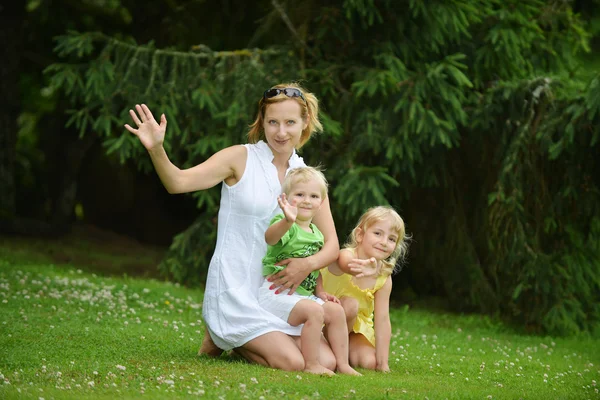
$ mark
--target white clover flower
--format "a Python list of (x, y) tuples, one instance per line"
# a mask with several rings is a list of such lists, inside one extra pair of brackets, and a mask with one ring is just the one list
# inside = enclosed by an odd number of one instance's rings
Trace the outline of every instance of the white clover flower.
[(126, 369), (126, 367), (121, 365), (116, 365), (116, 368), (120, 370), (125, 371)]

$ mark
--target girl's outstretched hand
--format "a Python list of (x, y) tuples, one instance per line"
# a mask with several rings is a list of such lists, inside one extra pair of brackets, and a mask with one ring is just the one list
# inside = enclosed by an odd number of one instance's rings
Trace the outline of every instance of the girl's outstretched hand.
[(379, 273), (377, 260), (372, 257), (369, 259), (353, 259), (348, 263), (348, 267), (349, 267), (353, 275), (354, 275), (358, 278), (371, 276), (378, 275)]
[(297, 216), (298, 210), (296, 206), (291, 205), (288, 201), (285, 193), (283, 193), (278, 196), (277, 200), (280, 207), (284, 214), (286, 221), (291, 222), (295, 222)]
[(144, 104), (135, 106), (136, 111), (132, 110), (129, 111), (131, 117), (137, 129), (133, 128), (129, 124), (125, 124), (125, 128), (132, 133), (137, 136), (142, 144), (148, 151), (163, 145), (167, 122), (165, 115), (163, 113), (161, 116), (160, 124), (157, 123), (148, 107)]

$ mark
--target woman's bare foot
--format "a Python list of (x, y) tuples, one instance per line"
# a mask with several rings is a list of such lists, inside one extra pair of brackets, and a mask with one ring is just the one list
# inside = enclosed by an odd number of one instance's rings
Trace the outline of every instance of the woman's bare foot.
[(345, 365), (339, 366), (338, 365), (337, 372), (339, 372), (341, 374), (352, 375), (357, 376), (361, 376), (363, 375), (354, 369), (348, 364)]
[(211, 357), (216, 357), (220, 356), (223, 352), (223, 350), (216, 346), (212, 340), (209, 333), (205, 327), (205, 332), (201, 346), (198, 352), (198, 355), (202, 355), (205, 354)]
[(318, 364), (314, 364), (310, 365), (308, 363), (305, 367), (304, 372), (315, 374), (332, 376), (336, 374), (331, 370), (317, 363)]

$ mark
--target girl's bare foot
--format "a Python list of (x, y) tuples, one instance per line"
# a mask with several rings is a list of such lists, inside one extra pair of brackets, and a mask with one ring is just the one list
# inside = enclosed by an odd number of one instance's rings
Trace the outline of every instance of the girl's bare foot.
[(209, 333), (205, 327), (205, 331), (202, 343), (197, 355), (201, 355), (205, 354), (211, 357), (216, 357), (220, 356), (223, 352), (223, 350), (216, 346), (212, 340)]
[(355, 370), (348, 364), (345, 365), (339, 366), (338, 365), (337, 372), (343, 374), (358, 376), (362, 376), (362, 374)]
[(305, 367), (304, 372), (315, 374), (332, 376), (336, 374), (331, 370), (319, 364), (314, 364), (310, 365), (308, 363)]

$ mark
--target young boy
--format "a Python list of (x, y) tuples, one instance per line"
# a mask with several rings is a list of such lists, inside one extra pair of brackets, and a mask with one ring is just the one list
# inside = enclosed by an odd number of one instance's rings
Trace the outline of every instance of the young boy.
[[(259, 302), (262, 307), (294, 326), (304, 324), (301, 333), (301, 350), (305, 360), (305, 372), (331, 375), (335, 373), (321, 365), (319, 361), (319, 352), (321, 333), (324, 324), (325, 334), (336, 359), (337, 371), (344, 374), (361, 375), (348, 364), (348, 333), (344, 311), (337, 298), (321, 290), (319, 271), (314, 271), (303, 281), (294, 294), (289, 295), (287, 290), (279, 294), (270, 289), (271, 284), (266, 279), (259, 291)], [(263, 260), (263, 275), (267, 276), (278, 272), (286, 266), (274, 266), (276, 262), (289, 258), (309, 257), (319, 251), (324, 243), (323, 235), (311, 221), (319, 209), (327, 194), (327, 181), (321, 172), (311, 167), (303, 167), (291, 170), (285, 178), (278, 201), (283, 213), (275, 216), (265, 234), (265, 239), (268, 245), (267, 253)]]

